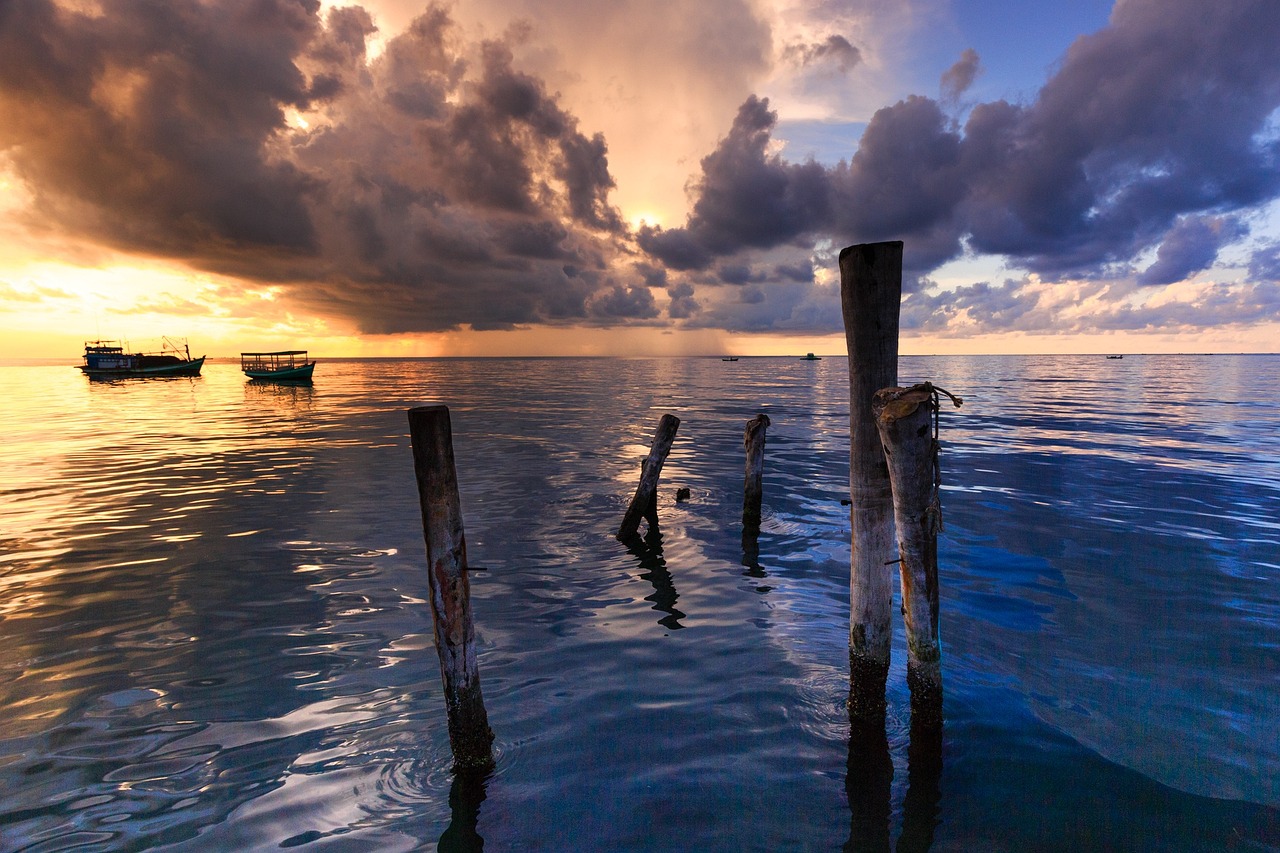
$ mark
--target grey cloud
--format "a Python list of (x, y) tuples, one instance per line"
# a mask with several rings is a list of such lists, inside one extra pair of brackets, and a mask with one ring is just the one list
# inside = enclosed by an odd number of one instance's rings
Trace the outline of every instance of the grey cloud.
[(686, 227), (669, 229), (642, 228), (638, 242), (643, 249), (676, 269), (704, 269), (716, 255), (727, 255), (745, 247), (766, 248), (816, 229), (829, 218), (828, 180), (823, 167), (813, 162), (795, 165), (767, 153), (769, 133), (776, 122), (776, 113), (769, 111), (767, 101), (752, 96), (741, 106), (728, 136), (713, 153), (704, 158), (693, 212)]
[(681, 228), (671, 229), (663, 229), (659, 227), (643, 225), (637, 232), (637, 242), (642, 249), (669, 268), (680, 271), (703, 269), (711, 263), (714, 257), (711, 251), (702, 246), (687, 230)]
[(613, 319), (648, 319), (658, 316), (658, 310), (652, 294), (648, 288), (641, 286), (625, 287), (621, 285), (616, 285), (604, 292), (592, 303), (591, 310), (598, 317)]
[(698, 300), (694, 298), (695, 291), (693, 286), (685, 281), (668, 288), (668, 293), (670, 300), (667, 312), (669, 317), (674, 320), (688, 319), (696, 315), (701, 310), (701, 305)]
[[(358, 8), (338, 8), (321, 18), (318, 3), (294, 0), (176, 4), (144, 0), (101, 0), (101, 15), (62, 7), (48, 0), (16, 0), (0, 5), (0, 148), (35, 194), (35, 212), (80, 236), (129, 250), (172, 255), (205, 269), (298, 287), (294, 295), (316, 311), (354, 319), (365, 332), (425, 331), (459, 327), (489, 328), (590, 319), (590, 305), (624, 309), (599, 272), (624, 250), (625, 229), (608, 196), (613, 187), (604, 138), (585, 134), (539, 80), (514, 69), (510, 50), (500, 41), (466, 45), (443, 8), (431, 6), (370, 62), (364, 43), (375, 30), (370, 15)], [(624, 287), (628, 316), (646, 316), (642, 296)], [(316, 120), (315, 130), (299, 131), (288, 123), (294, 108)]]
[(903, 328), (931, 332), (943, 332), (955, 320), (962, 318), (986, 331), (1040, 328), (1044, 318), (1028, 323), (1034, 317), (1039, 301), (1039, 295), (1025, 292), (1025, 282), (1009, 280), (1001, 285), (993, 286), (987, 281), (933, 293), (922, 289), (904, 296), (900, 321)]
[(1254, 250), (1248, 264), (1248, 273), (1250, 281), (1257, 283), (1280, 283), (1280, 242), (1271, 242)]
[(784, 61), (804, 67), (812, 66), (816, 64), (830, 64), (843, 73), (847, 73), (862, 61), (861, 51), (842, 36), (833, 33), (821, 42), (811, 43), (797, 43), (786, 46), (783, 50), (782, 57)]
[(800, 283), (810, 283), (815, 279), (812, 263), (797, 263), (795, 264), (779, 264), (774, 267), (774, 273), (777, 277)]
[(764, 275), (760, 272), (753, 270), (749, 264), (721, 264), (717, 270), (717, 276), (720, 282), (732, 285), (742, 285), (753, 282), (758, 283), (764, 280)]
[(940, 80), (940, 89), (944, 99), (953, 100), (959, 99), (972, 85), (981, 70), (980, 58), (977, 52), (972, 48), (966, 48), (957, 62), (943, 74)]
[(1216, 260), (1220, 247), (1245, 235), (1246, 229), (1237, 219), (1218, 217), (1188, 216), (1177, 223), (1166, 234), (1159, 248), (1155, 262), (1136, 277), (1139, 285), (1157, 285), (1178, 282), (1210, 267)]
[[(1153, 246), (1166, 246), (1148, 280), (1195, 272), (1209, 246), (1206, 234), (1194, 235), (1195, 223), (1222, 220), (1280, 195), (1280, 140), (1263, 133), (1280, 101), (1280, 64), (1274, 60), (1274, 33), (1280, 32), (1280, 5), (1264, 0), (1232, 0), (1207, 6), (1194, 0), (1129, 0), (1118, 5), (1107, 28), (1077, 40), (1034, 102), (1022, 106), (1001, 101), (975, 105), (961, 128), (931, 99), (914, 96), (876, 112), (851, 158), (830, 168), (785, 162), (767, 152), (775, 118), (764, 101), (748, 99), (719, 148), (703, 160), (694, 210), (685, 226), (662, 234), (703, 268), (742, 252), (828, 238), (839, 244), (903, 238), (909, 272), (925, 272), (959, 255), (966, 242), (975, 253), (1001, 255), (1049, 280), (1110, 275)], [(977, 56), (968, 54), (946, 76), (955, 93), (977, 72)]]
[(262, 157), (263, 148), (284, 125), (284, 108), (306, 106), (314, 99), (308, 79), (292, 61), (318, 34), (314, 10), (301, 3), (271, 0), (253, 4), (176, 4), (129, 0), (102, 2), (103, 14), (93, 17), (41, 0), (14, 0), (0, 6), (0, 150), (7, 150), (19, 174), (37, 190), (37, 208), (57, 223), (143, 250), (186, 254), (210, 239), (231, 249), (266, 246), (301, 252), (315, 251), (315, 238), (306, 204), (319, 189), (318, 182), (288, 162)]
[(941, 335), (972, 334), (1018, 331), (1032, 334), (1107, 331), (1162, 331), (1280, 321), (1280, 286), (1275, 282), (1234, 285), (1213, 285), (1179, 299), (1152, 303), (1132, 301), (1133, 289), (1101, 283), (1091, 283), (1051, 300), (1045, 297), (1044, 285), (1028, 280), (1009, 279), (999, 286), (984, 282), (941, 290), (931, 283), (903, 298), (901, 322), (904, 329)]
[[(1274, 61), (1280, 6), (1272, 0), (1124, 0), (1106, 29), (1077, 40), (1032, 103), (976, 103), (961, 126), (938, 100), (911, 96), (876, 112), (849, 158), (834, 166), (783, 160), (771, 143), (777, 117), (764, 99), (748, 97), (691, 184), (693, 206), (684, 227), (627, 229), (609, 197), (614, 186), (604, 137), (585, 131), (540, 79), (517, 67), (506, 40), (466, 44), (443, 7), (431, 5), (372, 61), (365, 52), (374, 21), (356, 6), (322, 12), (313, 0), (210, 0), (200, 4), (131, 0), (62, 5), (49, 0), (0, 0), (0, 151), (33, 195), (33, 216), (86, 240), (184, 259), (195, 267), (287, 285), (316, 312), (353, 319), (369, 333), (511, 327), (541, 323), (651, 321), (659, 312), (649, 288), (667, 288), (669, 317), (691, 325), (780, 330), (839, 328), (830, 286), (815, 283), (812, 264), (830, 265), (829, 246), (884, 239), (905, 239), (908, 277), (924, 274), (963, 252), (1001, 255), (1044, 280), (1105, 276), (1156, 249), (1156, 259), (1137, 279), (1152, 286), (1209, 268), (1219, 250), (1243, 234), (1244, 213), (1280, 195), (1280, 146), (1271, 117), (1280, 102), (1280, 63)], [(920, 329), (963, 315), (971, 324), (1046, 329), (1069, 321), (1025, 286), (1005, 283), (943, 293), (924, 287), (903, 303)], [(1280, 263), (1275, 246), (1257, 251), (1248, 268), (1255, 289), (1222, 289), (1196, 303), (1201, 317), (1266, 315)], [(816, 69), (859, 61), (855, 46), (837, 35), (817, 44), (792, 46), (791, 61)], [(967, 51), (941, 82), (944, 98), (959, 98), (979, 71), (977, 55)], [(1096, 322), (1153, 325), (1154, 316), (1117, 308)], [(314, 122), (305, 132), (290, 122), (295, 110)], [(728, 36), (714, 51), (733, 50)]]

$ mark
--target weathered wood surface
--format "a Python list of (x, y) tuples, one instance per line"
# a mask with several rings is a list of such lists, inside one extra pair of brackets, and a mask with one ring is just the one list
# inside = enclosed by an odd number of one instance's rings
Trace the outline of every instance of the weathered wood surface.
[(875, 393), (873, 408), (889, 471), (898, 546), (903, 611), (908, 645), (907, 677), (912, 697), (912, 716), (940, 714), (942, 699), (941, 652), (938, 621), (939, 609), (937, 538), (940, 522), (940, 509), (935, 488), (936, 460), (933, 426), (937, 397), (933, 387), (926, 383), (904, 388), (886, 388)]
[(665, 414), (660, 420), (649, 454), (644, 463), (638, 487), (616, 535), (619, 540), (624, 540), (636, 535), (641, 520), (647, 520), (650, 530), (658, 530), (657, 501), (657, 485), (662, 467), (674, 441), (680, 421), (675, 415)]
[(762, 485), (766, 431), (771, 422), (767, 415), (760, 413), (746, 423), (744, 431), (745, 460), (743, 514), (743, 524), (744, 532), (758, 532), (761, 524), (763, 489)]
[(850, 480), (852, 547), (850, 579), (851, 614), (850, 627), (850, 712), (856, 716), (883, 717), (885, 710), (885, 685), (889, 664), (891, 640), (892, 563), (896, 559), (890, 481), (871, 407), (876, 390), (897, 385), (898, 336), (901, 293), (902, 241), (853, 245), (840, 252), (841, 297), (849, 364), (850, 404)]
[(475, 768), (492, 765), (492, 732), (489, 726), (481, 690), (470, 601), (465, 539), (452, 444), (450, 417), (447, 406), (439, 405), (410, 409), (408, 415), (426, 548), (434, 637), (440, 661), (447, 710), (450, 741), (456, 767)]

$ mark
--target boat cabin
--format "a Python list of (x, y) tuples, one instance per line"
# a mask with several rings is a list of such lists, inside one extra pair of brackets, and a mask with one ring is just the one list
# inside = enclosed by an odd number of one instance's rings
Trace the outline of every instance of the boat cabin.
[(297, 370), (306, 366), (310, 363), (307, 351), (294, 351), (241, 353), (241, 371), (250, 372), (275, 373), (283, 371)]

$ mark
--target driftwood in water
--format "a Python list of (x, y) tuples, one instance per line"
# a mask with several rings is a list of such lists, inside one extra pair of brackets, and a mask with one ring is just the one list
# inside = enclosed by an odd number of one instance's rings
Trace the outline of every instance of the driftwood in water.
[(642, 518), (647, 520), (650, 530), (658, 530), (657, 503), (657, 486), (661, 469), (670, 450), (680, 422), (677, 417), (668, 414), (661, 417), (648, 457), (643, 464), (640, 483), (616, 535), (619, 540), (625, 540), (636, 535)]
[(882, 718), (885, 712), (885, 684), (889, 667), (891, 640), (892, 562), (896, 560), (890, 482), (871, 406), (876, 390), (897, 385), (898, 334), (901, 293), (902, 241), (853, 245), (840, 252), (841, 297), (849, 364), (850, 404), (850, 482), (852, 542), (850, 582), (851, 611), (850, 632), (850, 713), (866, 719)]
[(894, 514), (900, 558), (899, 567), (908, 650), (907, 679), (912, 694), (912, 717), (940, 718), (942, 699), (941, 652), (938, 621), (939, 609), (937, 537), (941, 524), (937, 448), (933, 429), (938, 408), (938, 390), (926, 382), (906, 388), (884, 388), (875, 394), (873, 408), (891, 479)]
[(465, 540), (451, 436), (448, 407), (439, 405), (410, 409), (408, 415), (426, 547), (434, 637), (440, 661), (448, 718), (449, 735), (456, 768), (481, 768), (493, 765), (492, 746), (493, 734), (489, 726), (481, 692), (470, 602)]
[(766, 431), (771, 422), (767, 415), (761, 413), (746, 423), (744, 431), (745, 461), (743, 515), (742, 514), (744, 532), (758, 532), (761, 523), (762, 501), (762, 480)]

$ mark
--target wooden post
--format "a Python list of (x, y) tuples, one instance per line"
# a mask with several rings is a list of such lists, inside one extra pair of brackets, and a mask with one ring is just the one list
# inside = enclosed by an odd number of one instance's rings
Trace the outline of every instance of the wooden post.
[(661, 469), (673, 443), (680, 421), (677, 417), (667, 414), (661, 418), (648, 456), (643, 465), (640, 481), (635, 494), (616, 535), (619, 540), (624, 540), (636, 535), (642, 518), (647, 520), (651, 531), (658, 528), (657, 505), (657, 485)]
[(937, 553), (937, 535), (941, 519), (937, 493), (935, 440), (932, 428), (937, 405), (936, 390), (927, 383), (904, 388), (886, 388), (875, 393), (873, 408), (889, 471), (900, 561), (901, 592), (908, 647), (907, 678), (912, 698), (912, 717), (937, 715), (940, 720), (942, 700), (941, 653), (938, 620), (939, 603)]
[(746, 450), (744, 481), (743, 526), (744, 532), (758, 533), (761, 522), (763, 462), (767, 427), (772, 423), (766, 414), (761, 413), (746, 423), (744, 434), (744, 443)]
[(410, 409), (408, 415), (428, 563), (428, 572), (434, 636), (441, 667), (448, 718), (448, 729), (456, 768), (479, 768), (492, 766), (492, 732), (489, 726), (481, 692), (470, 602), (465, 540), (452, 443), (449, 413), (447, 406), (436, 405)]
[(885, 711), (885, 684), (889, 665), (891, 641), (892, 564), (896, 560), (889, 478), (871, 408), (873, 395), (879, 389), (897, 385), (898, 334), (901, 291), (902, 241), (853, 245), (840, 252), (841, 297), (849, 364), (850, 402), (850, 482), (852, 545), (850, 586), (851, 608), (850, 635), (850, 713), (866, 719), (883, 718)]

